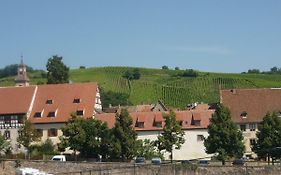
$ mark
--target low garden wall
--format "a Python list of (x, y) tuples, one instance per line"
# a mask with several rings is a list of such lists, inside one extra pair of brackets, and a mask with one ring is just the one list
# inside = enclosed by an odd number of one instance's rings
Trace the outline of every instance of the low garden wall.
[(280, 175), (281, 169), (280, 165), (270, 166), (264, 165), (266, 166), (215, 166), (197, 167), (197, 165), (193, 165), (171, 164), (163, 164), (160, 166), (148, 164), (140, 165), (129, 163), (102, 163), (98, 162), (94, 163), (84, 162), (65, 162), (43, 161), (30, 161), (22, 160), (18, 161), (12, 160), (2, 160), (0, 164), (0, 175), (14, 175), (17, 167), (26, 167), (38, 169), (42, 171), (57, 175), (123, 175), (223, 175), (227, 174), (238, 175), (252, 175), (250, 174), (259, 175)]

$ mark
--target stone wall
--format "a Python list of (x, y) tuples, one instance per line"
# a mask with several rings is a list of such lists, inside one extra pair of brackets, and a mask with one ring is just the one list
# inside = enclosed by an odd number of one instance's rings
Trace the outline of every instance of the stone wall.
[[(236, 166), (217, 166), (199, 167), (194, 169), (188, 166), (183, 166), (180, 164), (174, 165), (166, 164), (159, 166), (152, 165), (148, 164), (142, 165), (137, 165), (130, 163), (95, 163), (81, 162), (77, 163), (73, 162), (64, 162), (42, 161), (25, 161), (20, 161), (21, 167), (26, 167), (35, 168), (40, 170), (46, 172), (58, 175), (123, 175), (223, 175), (227, 174), (238, 175), (249, 174), (262, 175), (266, 174), (269, 175), (280, 175), (281, 168), (280, 165), (276, 166)], [(0, 175), (14, 175), (16, 168), (16, 162), (11, 160), (7, 161), (5, 160), (0, 162)]]

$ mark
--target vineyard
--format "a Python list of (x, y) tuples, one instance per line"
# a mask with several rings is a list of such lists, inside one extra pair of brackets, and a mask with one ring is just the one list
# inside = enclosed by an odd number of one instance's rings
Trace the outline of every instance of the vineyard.
[[(125, 67), (97, 67), (99, 68), (75, 69), (70, 71), (70, 79), (73, 83), (80, 82), (98, 82), (100, 87), (105, 91), (110, 91), (125, 93), (129, 95), (129, 100), (134, 104), (139, 104), (143, 103), (147, 104), (154, 103), (159, 99), (162, 99), (167, 106), (178, 107), (183, 107), (190, 103), (198, 102), (211, 103), (219, 102), (219, 89), (246, 88), (272, 88), (281, 87), (281, 75), (249, 74), (237, 74), (215, 73), (210, 73), (200, 72), (198, 77), (194, 78), (188, 77), (178, 77), (177, 73), (181, 71), (171, 70), (152, 69), (144, 68), (139, 68), (142, 77), (138, 80), (128, 80), (123, 78), (122, 75), (128, 70), (132, 70), (135, 68)], [(46, 79), (39, 74), (34, 73), (29, 76), (31, 80), (31, 84), (45, 83)], [(6, 78), (0, 79), (0, 86), (9, 86), (13, 85), (14, 76)]]

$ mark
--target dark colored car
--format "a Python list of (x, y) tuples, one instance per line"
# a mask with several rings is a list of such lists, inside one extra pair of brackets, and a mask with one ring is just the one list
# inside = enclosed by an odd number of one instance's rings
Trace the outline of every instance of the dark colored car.
[(135, 162), (136, 163), (144, 164), (145, 162), (145, 158), (143, 157), (136, 157)]
[(184, 164), (192, 164), (191, 161), (187, 160), (182, 160), (181, 163)]
[(232, 163), (233, 165), (237, 165), (242, 166), (246, 163), (245, 162), (243, 159), (235, 159)]
[(199, 166), (206, 166), (210, 163), (209, 162), (208, 160), (199, 160), (199, 163), (198, 161)]
[(154, 165), (160, 165), (161, 163), (161, 158), (157, 157), (151, 159), (151, 163)]

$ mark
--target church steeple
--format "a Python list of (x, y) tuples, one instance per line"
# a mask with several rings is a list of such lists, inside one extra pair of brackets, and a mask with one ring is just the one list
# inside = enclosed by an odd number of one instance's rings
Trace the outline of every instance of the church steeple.
[(17, 75), (15, 79), (16, 86), (29, 86), (29, 78), (27, 77), (27, 73), (26, 66), (23, 62), (23, 56), (21, 56), (21, 62), (18, 66), (17, 71)]

